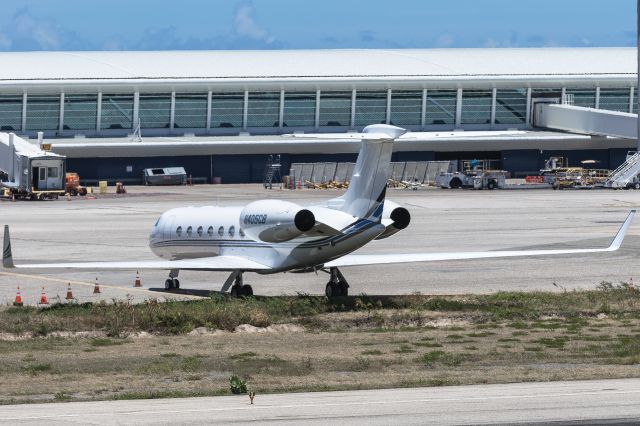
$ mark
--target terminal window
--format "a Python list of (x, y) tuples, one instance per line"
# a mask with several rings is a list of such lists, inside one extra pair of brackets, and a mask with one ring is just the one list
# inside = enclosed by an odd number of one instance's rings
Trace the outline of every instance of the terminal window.
[(355, 125), (360, 127), (375, 124), (386, 123), (387, 91), (356, 91), (355, 116)]
[(457, 90), (427, 90), (427, 102), (425, 114), (426, 124), (429, 125), (454, 125), (455, 123), (457, 96)]
[(280, 96), (280, 92), (251, 92), (248, 96), (247, 127), (279, 127)]
[(523, 88), (522, 89), (508, 90), (497, 90), (496, 97), (496, 101), (495, 124), (524, 124), (526, 120), (526, 112), (527, 90)]
[(150, 95), (146, 94), (144, 95), (140, 95), (139, 106), (139, 116), (141, 128), (153, 128), (158, 129), (170, 127), (171, 101), (171, 94), (166, 94)]
[(595, 98), (596, 92), (595, 88), (591, 89), (567, 88), (565, 93), (568, 95), (572, 95), (573, 99), (573, 105), (582, 107), (595, 108)]
[(22, 124), (22, 96), (0, 96), (0, 131), (20, 131)]
[(284, 113), (283, 126), (288, 127), (310, 127), (315, 126), (316, 98), (316, 92), (285, 92)]
[(241, 91), (234, 93), (214, 93), (212, 96), (212, 107), (211, 126), (215, 128), (241, 128), (243, 125), (244, 101), (244, 95)]
[(341, 91), (339, 92), (321, 92), (320, 101), (320, 126), (337, 127), (351, 126), (351, 107), (352, 91)]
[(57, 96), (28, 96), (27, 103), (26, 130), (33, 130), (37, 131), (50, 130), (56, 130), (59, 128), (60, 100), (60, 96), (56, 95)]
[(175, 99), (174, 124), (174, 128), (205, 128), (207, 119), (207, 94), (176, 94)]
[(422, 109), (422, 90), (406, 91), (397, 91), (393, 90), (391, 95), (390, 116), (390, 124), (402, 126), (417, 126), (421, 125)]
[(131, 94), (103, 94), (102, 98), (101, 115), (101, 129), (104, 130), (127, 129), (132, 129), (133, 125), (133, 112), (134, 96)]
[(492, 91), (476, 90), (463, 90), (462, 111), (461, 124), (491, 124), (491, 118)]
[(97, 117), (97, 95), (66, 95), (64, 102), (64, 116), (63, 129), (68, 130), (95, 130)]
[(615, 89), (617, 88), (600, 88), (599, 107), (601, 109), (623, 112), (629, 112), (630, 90), (629, 88)]

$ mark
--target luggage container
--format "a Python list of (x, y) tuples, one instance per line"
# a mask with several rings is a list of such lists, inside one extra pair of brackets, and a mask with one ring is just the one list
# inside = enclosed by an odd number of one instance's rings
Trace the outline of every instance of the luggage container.
[(185, 169), (182, 167), (166, 167), (162, 168), (149, 168), (143, 170), (143, 181), (145, 185), (185, 185), (187, 182), (187, 175)]

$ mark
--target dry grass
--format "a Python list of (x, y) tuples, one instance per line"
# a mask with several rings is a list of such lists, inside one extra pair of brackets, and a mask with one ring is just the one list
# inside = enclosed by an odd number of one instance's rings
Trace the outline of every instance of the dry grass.
[[(31, 331), (36, 337), (15, 341), (1, 341), (0, 403), (229, 394), (229, 377), (234, 374), (248, 381), (249, 388), (258, 392), (299, 391), (484, 383), (624, 377), (640, 377), (640, 312), (637, 308), (638, 294), (620, 286), (604, 287), (591, 292), (549, 293), (502, 293), (486, 296), (426, 297), (420, 295), (372, 300), (363, 296), (330, 303), (321, 298), (279, 298), (230, 301), (217, 298), (198, 304), (67, 306), (42, 311), (5, 309), (0, 315), (3, 331)], [(226, 324), (226, 330), (244, 320), (263, 326), (282, 320), (306, 325), (307, 332), (247, 333), (227, 333), (196, 335), (179, 334), (202, 325)], [(77, 338), (51, 337), (51, 330), (100, 330), (111, 337)], [(143, 329), (157, 333), (147, 338), (123, 338), (126, 331)], [(116, 313), (122, 314), (117, 329), (110, 322)], [(69, 326), (73, 318), (79, 318), (80, 325)], [(123, 314), (136, 316), (135, 324)], [(18, 318), (18, 325), (5, 321)]]

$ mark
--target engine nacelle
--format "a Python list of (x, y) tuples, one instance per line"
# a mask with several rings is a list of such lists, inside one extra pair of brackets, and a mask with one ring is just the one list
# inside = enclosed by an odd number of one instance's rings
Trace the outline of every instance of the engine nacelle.
[(387, 238), (401, 230), (407, 228), (410, 223), (411, 215), (407, 209), (389, 200), (385, 200), (382, 217), (382, 222), (386, 227), (385, 231), (376, 238), (376, 240)]
[(294, 203), (276, 200), (262, 200), (250, 203), (241, 211), (240, 218), (240, 225), (246, 235), (255, 240), (275, 243), (288, 241), (299, 236), (312, 229), (316, 222), (315, 216), (312, 212)]

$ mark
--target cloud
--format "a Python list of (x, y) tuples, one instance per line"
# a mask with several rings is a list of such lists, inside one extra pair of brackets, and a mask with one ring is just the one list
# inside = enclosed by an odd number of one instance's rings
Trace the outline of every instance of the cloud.
[(255, 9), (251, 1), (243, 1), (238, 4), (235, 10), (234, 23), (234, 31), (238, 36), (260, 41), (270, 44), (275, 41), (275, 37), (273, 36), (265, 29), (256, 22), (254, 18)]

